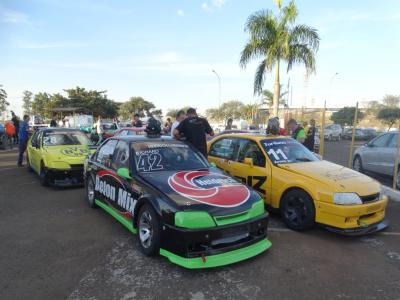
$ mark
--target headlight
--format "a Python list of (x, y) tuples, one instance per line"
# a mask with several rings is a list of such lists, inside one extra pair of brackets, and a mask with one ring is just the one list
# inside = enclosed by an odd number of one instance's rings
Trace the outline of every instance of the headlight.
[(335, 204), (342, 205), (349, 205), (362, 204), (362, 202), (359, 196), (355, 193), (334, 193), (333, 201)]

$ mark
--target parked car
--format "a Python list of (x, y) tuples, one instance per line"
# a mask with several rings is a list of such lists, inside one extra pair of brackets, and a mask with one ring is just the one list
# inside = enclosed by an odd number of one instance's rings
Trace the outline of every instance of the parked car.
[(117, 130), (114, 134), (114, 136), (126, 136), (137, 135), (145, 131), (145, 127), (127, 127), (125, 128), (121, 128)]
[[(355, 140), (365, 140), (365, 134), (363, 129), (357, 128), (355, 130)], [(347, 128), (349, 129), (345, 129), (342, 136), (344, 140), (345, 139), (350, 140), (352, 139), (353, 129), (351, 128)]]
[(376, 135), (378, 135), (376, 130), (372, 128), (367, 128), (363, 129), (364, 136), (364, 140), (368, 141), (373, 139), (374, 138), (378, 136)]
[(388, 199), (381, 191), (380, 183), (365, 175), (337, 164), (322, 160), (294, 139), (285, 137), (242, 134), (226, 134), (208, 142), (208, 159), (226, 172), (251, 186), (263, 197), (265, 204), (273, 210), (279, 211), (285, 224), (290, 228), (296, 230), (304, 230), (312, 228), (315, 223), (323, 224), (329, 230), (340, 233), (351, 235), (371, 233), (385, 228), (387, 224), (385, 220), (385, 210)]
[[(366, 171), (380, 174), (382, 175), (393, 176), (397, 147), (398, 132), (389, 132), (380, 135), (364, 145), (356, 149), (354, 154), (353, 165), (353, 169), (357, 171), (362, 172)], [(396, 176), (398, 181), (396, 184), (398, 189), (400, 189), (400, 176)]]
[(324, 138), (330, 141), (336, 140), (339, 141), (341, 140), (343, 131), (341, 125), (337, 124), (333, 124), (325, 126), (324, 133)]
[(102, 122), (102, 126), (104, 133), (104, 138), (108, 138), (113, 136), (115, 132), (119, 129), (119, 126), (117, 122)]

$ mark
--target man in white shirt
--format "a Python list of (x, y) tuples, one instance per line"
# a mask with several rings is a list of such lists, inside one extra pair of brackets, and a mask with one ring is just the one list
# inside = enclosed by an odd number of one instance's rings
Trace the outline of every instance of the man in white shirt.
[(176, 128), (179, 124), (181, 122), (186, 118), (186, 115), (184, 111), (183, 110), (179, 110), (177, 113), (175, 122), (172, 124), (171, 129), (171, 137), (174, 137), (173, 133)]
[(98, 139), (98, 143), (101, 143), (103, 139), (103, 130), (101, 122), (101, 115), (100, 117), (99, 115), (98, 120), (96, 124), (96, 132), (98, 136), (99, 140)]

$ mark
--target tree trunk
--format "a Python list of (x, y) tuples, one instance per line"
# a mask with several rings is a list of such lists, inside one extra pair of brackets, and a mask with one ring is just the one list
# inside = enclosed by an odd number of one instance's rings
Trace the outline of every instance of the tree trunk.
[(280, 62), (278, 58), (276, 65), (276, 71), (274, 87), (273, 102), (273, 117), (278, 117), (279, 102), (280, 88), (279, 69)]

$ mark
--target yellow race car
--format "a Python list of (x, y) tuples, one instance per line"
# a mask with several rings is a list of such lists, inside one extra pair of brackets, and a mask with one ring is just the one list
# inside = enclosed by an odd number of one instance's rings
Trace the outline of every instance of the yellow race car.
[(28, 142), (27, 149), (27, 158), (29, 170), (33, 170), (39, 175), (42, 185), (51, 185), (62, 186), (83, 185), (83, 168), (85, 159), (92, 152), (91, 148), (95, 148), (85, 134), (77, 129), (57, 128), (42, 128), (35, 131)]
[(365, 234), (381, 230), (387, 227), (388, 223), (384, 220), (386, 207), (388, 199), (381, 191), (381, 184), (367, 176), (355, 171), (327, 161), (321, 160), (313, 153), (292, 138), (277, 136), (254, 135), (253, 134), (229, 134), (218, 136), (208, 142), (208, 159), (226, 172), (253, 187), (264, 199), (267, 206), (280, 212), (283, 220), (288, 227), (295, 230), (303, 230), (310, 229), (316, 223), (322, 224), (330, 230), (336, 232), (351, 235)]

